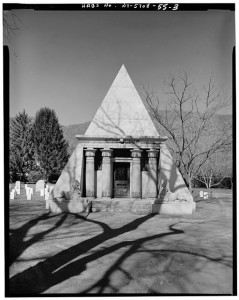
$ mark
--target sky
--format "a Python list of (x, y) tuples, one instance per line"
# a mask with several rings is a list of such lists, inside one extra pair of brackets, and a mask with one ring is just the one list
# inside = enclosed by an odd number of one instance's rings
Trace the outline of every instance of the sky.
[[(63, 126), (84, 123), (92, 119), (120, 68), (123, 63), (140, 94), (143, 86), (148, 86), (155, 91), (161, 100), (161, 110), (167, 103), (163, 89), (163, 82), (168, 78), (169, 74), (179, 74), (186, 71), (197, 84), (199, 90), (209, 79), (213, 73), (215, 82), (224, 97), (229, 98), (232, 93), (232, 50), (235, 43), (234, 12), (224, 10), (194, 11), (62, 11), (36, 11), (28, 9), (14, 11), (22, 23), (18, 21), (19, 29), (10, 37), (10, 41), (4, 40), (10, 51), (10, 117), (14, 116), (25, 109), (29, 116), (33, 116), (42, 107), (48, 107), (55, 110), (60, 122)], [(227, 114), (231, 114), (231, 106), (222, 111)]]

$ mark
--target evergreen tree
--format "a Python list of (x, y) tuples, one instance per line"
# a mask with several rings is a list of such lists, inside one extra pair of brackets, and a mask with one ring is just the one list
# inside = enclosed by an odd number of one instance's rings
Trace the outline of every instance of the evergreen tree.
[(48, 181), (49, 177), (52, 173), (59, 173), (64, 167), (68, 160), (68, 156), (67, 149), (68, 145), (65, 139), (64, 140), (63, 132), (59, 124), (58, 119), (54, 111), (46, 107), (41, 109), (36, 113), (36, 117), (33, 126), (34, 143), (35, 147), (37, 164), (40, 168), (44, 175), (44, 179)]
[(26, 181), (27, 177), (27, 173), (34, 169), (35, 165), (34, 146), (32, 134), (32, 127), (31, 120), (24, 110), (23, 113), (19, 113), (12, 121), (11, 119), (10, 128), (10, 174), (13, 179), (18, 179)]

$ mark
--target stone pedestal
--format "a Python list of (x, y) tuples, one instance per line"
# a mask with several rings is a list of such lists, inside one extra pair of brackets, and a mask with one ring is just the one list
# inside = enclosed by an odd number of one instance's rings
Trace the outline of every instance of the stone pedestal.
[(151, 150), (147, 150), (148, 154), (148, 198), (152, 198), (155, 199), (157, 198), (158, 190), (158, 180), (157, 171), (158, 165), (157, 167), (158, 161), (158, 155), (159, 151), (154, 149), (149, 149)]
[(142, 196), (142, 192), (141, 173), (141, 154), (142, 150), (136, 149), (132, 149), (134, 150), (129, 150), (131, 151), (132, 159), (132, 167), (131, 186), (131, 198), (141, 198)]
[(95, 159), (94, 161), (96, 149), (90, 148), (89, 148), (85, 150), (86, 160), (86, 197), (93, 198), (95, 197)]
[(111, 198), (112, 196), (112, 165), (111, 159), (113, 150), (109, 149), (103, 149), (102, 151), (101, 149), (102, 155), (102, 179), (103, 177), (102, 184), (102, 197), (104, 197)]

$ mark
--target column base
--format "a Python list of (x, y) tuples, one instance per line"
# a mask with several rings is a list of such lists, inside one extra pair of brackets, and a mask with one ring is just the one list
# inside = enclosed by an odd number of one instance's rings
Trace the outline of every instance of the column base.
[(112, 193), (109, 191), (102, 191), (102, 197), (105, 198), (111, 198)]
[(131, 198), (141, 198), (142, 194), (141, 192), (131, 192)]

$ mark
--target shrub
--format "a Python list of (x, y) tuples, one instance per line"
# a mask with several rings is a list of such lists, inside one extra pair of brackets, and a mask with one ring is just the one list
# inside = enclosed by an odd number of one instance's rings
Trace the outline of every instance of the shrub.
[(56, 183), (56, 182), (58, 179), (60, 175), (60, 173), (58, 172), (54, 172), (50, 173), (48, 180), (49, 183)]
[(41, 171), (30, 171), (28, 175), (28, 182), (37, 182), (39, 180), (43, 179), (43, 175)]

